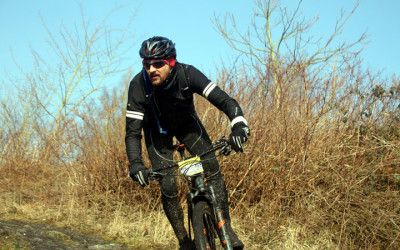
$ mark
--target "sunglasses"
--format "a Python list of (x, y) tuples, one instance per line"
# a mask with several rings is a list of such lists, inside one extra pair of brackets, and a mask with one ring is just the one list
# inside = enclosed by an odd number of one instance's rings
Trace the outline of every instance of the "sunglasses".
[(166, 64), (168, 63), (165, 61), (158, 60), (160, 61), (156, 61), (149, 63), (151, 62), (143, 61), (143, 67), (147, 70), (149, 70), (151, 66), (152, 66), (157, 69), (158, 69), (162, 67)]

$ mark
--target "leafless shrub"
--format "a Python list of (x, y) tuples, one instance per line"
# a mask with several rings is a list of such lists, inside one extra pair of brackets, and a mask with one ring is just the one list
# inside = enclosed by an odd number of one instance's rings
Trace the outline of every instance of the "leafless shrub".
[[(363, 69), (356, 50), (347, 54), (348, 49), (362, 41), (363, 36), (353, 44), (341, 46), (331, 54), (324, 54), (335, 34), (306, 60), (301, 52), (300, 37), (292, 51), (275, 50), (280, 47), (254, 48), (244, 34), (234, 38), (226, 31), (227, 42), (232, 46), (245, 45), (239, 49), (251, 58), (241, 57), (219, 69), (217, 84), (241, 103), (251, 128), (251, 136), (245, 147), (245, 153), (219, 158), (228, 188), (232, 214), (239, 218), (249, 247), (294, 245), (287, 242), (285, 228), (296, 228), (296, 246), (323, 248), (374, 248), (399, 249), (400, 216), (399, 195), (400, 188), (399, 114), (399, 76), (388, 79), (379, 74)], [(42, 101), (38, 107), (27, 104), (36, 100), (36, 94), (26, 95), (21, 109), (10, 99), (2, 100), (0, 112), (4, 126), (0, 130), (1, 165), (2, 177), (0, 185), (7, 194), (0, 197), (7, 204), (23, 204), (38, 203), (57, 208), (57, 216), (51, 219), (76, 224), (81, 217), (109, 221), (121, 215), (127, 216), (134, 211), (151, 211), (159, 209), (160, 197), (157, 184), (143, 189), (129, 179), (124, 141), (126, 91), (131, 74), (112, 92), (104, 92), (97, 100), (82, 99), (78, 108), (63, 107), (60, 125), (51, 127), (43, 116), (49, 109)], [(196, 95), (197, 111), (213, 140), (230, 133), (229, 119), (204, 99)], [(291, 14), (272, 1), (259, 2), (261, 17), (270, 18), (274, 11), (281, 11), (283, 24), (295, 24), (299, 9)], [(299, 22), (292, 33), (298, 37), (317, 20)], [(339, 34), (347, 18), (335, 25)], [(279, 43), (282, 47), (287, 36), (280, 36)], [(258, 39), (268, 39), (258, 30)], [(145, 164), (150, 164), (144, 151)], [(180, 192), (185, 193), (185, 187), (181, 184)], [(228, 27), (221, 25), (221, 33)], [(11, 208), (4, 212), (10, 214)]]

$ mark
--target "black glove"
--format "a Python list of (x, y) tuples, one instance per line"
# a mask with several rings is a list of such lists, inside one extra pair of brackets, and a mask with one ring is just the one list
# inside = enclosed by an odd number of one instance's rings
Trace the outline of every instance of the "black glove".
[(248, 138), (250, 134), (250, 130), (248, 126), (243, 122), (238, 122), (232, 127), (232, 131), (229, 137), (229, 143), (234, 151), (237, 152), (239, 152), (237, 151), (243, 152), (243, 148), (242, 144), (247, 141)]
[(129, 175), (132, 179), (133, 180), (137, 182), (143, 187), (147, 186), (149, 183), (148, 170), (143, 164), (139, 163), (135, 163), (134, 165), (130, 165), (129, 168)]

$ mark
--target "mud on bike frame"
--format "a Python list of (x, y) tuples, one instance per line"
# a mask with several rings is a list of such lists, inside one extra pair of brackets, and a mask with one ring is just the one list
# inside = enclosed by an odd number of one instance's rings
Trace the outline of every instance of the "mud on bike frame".
[[(213, 143), (211, 148), (200, 154), (187, 157), (184, 154), (184, 144), (178, 144), (174, 145), (174, 151), (178, 151), (182, 159), (169, 165), (148, 169), (148, 174), (150, 179), (154, 180), (164, 175), (161, 171), (171, 168), (179, 167), (180, 173), (188, 182), (189, 191), (186, 195), (188, 206), (189, 237), (191, 237), (191, 228), (190, 223), (192, 223), (196, 245), (199, 245), (201, 250), (204, 246), (204, 249), (213, 248), (215, 243), (214, 240), (213, 229), (217, 232), (224, 249), (232, 249), (232, 247), (220, 206), (217, 201), (215, 194), (214, 189), (211, 185), (207, 185), (203, 175), (204, 169), (203, 171), (201, 157), (220, 150), (214, 157), (218, 157), (222, 154), (226, 156), (230, 154), (232, 150), (227, 140), (222, 138)], [(198, 228), (202, 225), (196, 225), (192, 216), (198, 216), (192, 213), (199, 202), (205, 202), (211, 209), (211, 225), (207, 224), (210, 228)], [(204, 214), (200, 215), (204, 218)]]

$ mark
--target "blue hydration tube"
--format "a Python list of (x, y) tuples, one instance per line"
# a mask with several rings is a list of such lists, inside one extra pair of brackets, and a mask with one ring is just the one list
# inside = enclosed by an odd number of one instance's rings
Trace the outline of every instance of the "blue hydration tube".
[(157, 123), (159, 130), (160, 133), (163, 134), (167, 134), (167, 131), (164, 131), (161, 126), (160, 123), (159, 119), (156, 112), (153, 104), (151, 99), (151, 95), (150, 93), (148, 81), (146, 76), (146, 72), (144, 68), (143, 67), (142, 72), (145, 84), (145, 89), (146, 93), (149, 97), (149, 100), (152, 111)]

